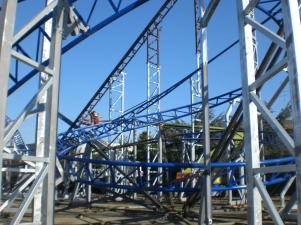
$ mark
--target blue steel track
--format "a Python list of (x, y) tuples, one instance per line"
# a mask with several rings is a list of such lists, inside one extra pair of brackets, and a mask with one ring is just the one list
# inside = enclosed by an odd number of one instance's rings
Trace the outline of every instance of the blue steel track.
[[(200, 190), (196, 188), (181, 188), (178, 184), (188, 179), (174, 180), (170, 177), (167, 183), (159, 186), (148, 187), (152, 180), (146, 181), (141, 179), (140, 167), (161, 167), (164, 171), (151, 179), (155, 179), (159, 176), (171, 176), (171, 169), (176, 169), (195, 168), (199, 173), (199, 177), (198, 182), (201, 182), (201, 176), (204, 165), (197, 163), (182, 164), (178, 163), (145, 163), (87, 159), (70, 156), (69, 152), (83, 144), (92, 143), (100, 139), (132, 130), (142, 128), (151, 125), (157, 125), (193, 114), (202, 111), (198, 107), (202, 102), (191, 105), (184, 106), (173, 109), (142, 116), (132, 116), (142, 112), (146, 107), (162, 98), (178, 86), (176, 85), (169, 89), (160, 96), (156, 96), (148, 102), (144, 102), (126, 112), (124, 116), (116, 119), (108, 123), (102, 123), (95, 126), (73, 129), (63, 133), (58, 134), (57, 141), (57, 158), (64, 160), (68, 163), (77, 162), (82, 164), (81, 168), (76, 172), (71, 170), (73, 177), (75, 177), (77, 182), (109, 188), (120, 188), (135, 191), (142, 190), (172, 192), (179, 191), (192, 192)], [(62, 49), (62, 55), (75, 46), (107, 25), (117, 19), (134, 9), (147, 2), (149, 0), (137, 0), (122, 9), (113, 5), (115, 13), (92, 27), (86, 32), (67, 44)], [(238, 183), (245, 177), (237, 177), (235, 171), (246, 164), (233, 162), (231, 163), (211, 163), (212, 169), (219, 168), (223, 168), (223, 172), (213, 177), (211, 182), (214, 182), (217, 178), (226, 174), (230, 174), (231, 179), (227, 186), (212, 186), (213, 191), (242, 189), (247, 187)], [(102, 182), (100, 178), (102, 174), (94, 175), (89, 166), (91, 164), (98, 164), (103, 165), (107, 168), (103, 172), (107, 170), (113, 171), (116, 167), (130, 168), (127, 174), (120, 180), (116, 181), (114, 172), (112, 174), (111, 183)], [(259, 1), (256, 7), (269, 17), (263, 23), (271, 19), (280, 27), (282, 20), (275, 17), (281, 12), (276, 8), (280, 5), (280, 0), (272, 1)], [(241, 88), (217, 97), (210, 99), (210, 107), (213, 108), (230, 101), (241, 96)], [(39, 72), (37, 70), (33, 70), (22, 78), (18, 79), (18, 74), (9, 75), (15, 84), (8, 91), (9, 96)], [(294, 172), (271, 173), (263, 184), (268, 185), (284, 181), (294, 176)], [(27, 53), (22, 50), (21, 42), (35, 30), (40, 28), (52, 15), (50, 14), (40, 20), (38, 24), (21, 37), (13, 46), (25, 54)], [(280, 159), (268, 160), (261, 162), (261, 166), (290, 165), (294, 164), (294, 157), (289, 157)], [(262, 143), (276, 146), (283, 145), (275, 135), (273, 139), (265, 138)], [(77, 175), (84, 169), (89, 179), (83, 179)], [(87, 19), (82, 21), (87, 24), (94, 10), (94, 7), (97, 1), (95, 1)], [(264, 9), (264, 4), (275, 4), (268, 10)], [(20, 148), (24, 148), (24, 143), (18, 139), (17, 144)], [(212, 59), (213, 60), (219, 56), (238, 42), (234, 42), (231, 46)], [(133, 181), (134, 173), (137, 173), (139, 179)], [(75, 0), (69, 0), (70, 5), (77, 1)], [(197, 70), (187, 76), (188, 78), (199, 70)], [(42, 64), (47, 65), (48, 59)], [(79, 17), (82, 18), (78, 12), (76, 12)], [(20, 3), (26, 0), (19, 0)], [(16, 136), (20, 136), (17, 132)]]
[[(78, 158), (71, 156), (59, 155), (58, 157), (70, 164), (77, 162), (83, 164), (76, 172), (71, 168), (71, 174), (76, 181), (82, 183), (107, 188), (116, 188), (137, 191), (152, 191), (175, 192), (198, 192), (201, 181), (201, 176), (204, 168), (204, 164), (198, 163), (151, 163), (133, 162), (98, 160)], [(222, 172), (212, 177), (212, 184), (219, 178), (230, 174), (230, 179), (228, 184), (218, 185), (214, 185), (211, 190), (215, 191), (237, 190), (246, 188), (246, 184), (240, 184), (240, 180), (245, 179), (245, 176), (238, 176), (238, 171), (241, 167), (245, 167), (246, 163), (244, 162), (232, 162), (228, 163), (211, 163), (212, 170), (217, 169), (222, 169)], [(285, 181), (291, 178), (295, 175), (295, 172), (288, 172), (290, 171), (282, 173), (261, 173), (262, 177), (266, 176), (268, 178), (262, 183), (265, 185), (270, 185)], [(288, 157), (284, 158), (261, 161), (261, 167), (277, 166), (282, 165), (294, 165), (294, 157)], [(117, 180), (115, 178), (115, 174), (111, 172), (111, 182), (107, 182), (100, 179), (106, 171), (113, 171), (116, 167), (123, 168), (123, 171), (129, 171), (121, 179)], [(142, 175), (139, 174), (141, 168), (147, 168), (145, 167), (160, 168), (164, 170), (149, 180), (144, 180)], [(188, 176), (178, 180), (170, 176), (174, 170), (180, 171), (180, 169), (184, 169), (187, 168), (193, 168), (197, 171), (194, 176)], [(188, 187), (181, 187), (180, 183), (186, 183), (186, 181), (192, 178), (196, 178), (199, 177), (196, 188)], [(90, 164), (101, 165), (106, 168), (101, 173), (96, 174), (88, 168)], [(169, 181), (159, 185), (150, 186), (154, 180), (161, 176), (166, 176)], [(87, 173), (85, 178), (80, 177), (81, 172)], [(136, 180), (133, 180), (134, 174), (136, 174)]]
[[(202, 111), (202, 109), (195, 107), (202, 103), (198, 103), (160, 112), (135, 117), (131, 116), (127, 118), (123, 117), (118, 118), (110, 122), (100, 124), (93, 126), (89, 126), (71, 130), (59, 134), (57, 140), (57, 157), (65, 161), (70, 165), (72, 177), (78, 182), (91, 185), (98, 186), (102, 188), (114, 188), (125, 189), (131, 191), (152, 191), (175, 192), (190, 192), (201, 191), (197, 188), (193, 188), (186, 185), (188, 180), (198, 177), (198, 187), (201, 183), (201, 177), (204, 164), (198, 163), (154, 163), (132, 162), (80, 158), (68, 155), (72, 151), (77, 147), (83, 144), (89, 143), (93, 144), (97, 140), (110, 136), (115, 135), (135, 129), (139, 129), (151, 125), (159, 125), (166, 122), (191, 115)], [(245, 189), (246, 185), (239, 182), (245, 178), (245, 176), (238, 177), (237, 172), (241, 167), (245, 167), (245, 162), (216, 162), (211, 164), (212, 170), (217, 169), (221, 171), (212, 177), (212, 184), (219, 178), (224, 177), (229, 174), (230, 180), (227, 184), (219, 185), (213, 185), (212, 191), (220, 191)], [(241, 89), (237, 89), (222, 95), (209, 99), (210, 109), (231, 101), (241, 96)], [(285, 181), (294, 176), (294, 172), (287, 171), (283, 173), (269, 173), (271, 174), (262, 173), (261, 176), (269, 178), (264, 181), (264, 185), (269, 185)], [(260, 143), (284, 148), (284, 146), (274, 133), (261, 131), (263, 138)], [(285, 165), (294, 165), (294, 157), (288, 157), (279, 159), (267, 160), (261, 162), (262, 167)], [(175, 178), (171, 177), (172, 171), (179, 170), (193, 167), (196, 171), (195, 175), (176, 180)], [(145, 167), (159, 168), (163, 169), (162, 173), (157, 174), (149, 180), (144, 180), (140, 172), (141, 168), (147, 168)], [(151, 183), (160, 176), (167, 177), (168, 182), (158, 186), (151, 186)], [(115, 167), (123, 168), (124, 173), (122, 178), (116, 181), (115, 173), (113, 171)], [(91, 164), (96, 165), (100, 165), (105, 168), (98, 174), (93, 173)], [(101, 177), (110, 170), (111, 177), (110, 178), (111, 182), (101, 181)], [(222, 136), (223, 131), (214, 131), (215, 140)], [(76, 162), (81, 167), (75, 172), (71, 165)], [(83, 177), (79, 176), (82, 173), (86, 175)], [(140, 107), (134, 107), (136, 111)], [(200, 135), (199, 140), (203, 139)], [(133, 178), (136, 173), (136, 179)], [(185, 134), (182, 138), (186, 138)]]

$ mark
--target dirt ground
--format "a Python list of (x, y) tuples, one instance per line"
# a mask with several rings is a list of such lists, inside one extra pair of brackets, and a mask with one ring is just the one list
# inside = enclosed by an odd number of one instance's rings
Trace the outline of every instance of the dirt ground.
[[(197, 204), (187, 212), (183, 212), (183, 203), (178, 200), (174, 200), (174, 207), (171, 207), (171, 203), (169, 198), (164, 199), (162, 203), (163, 207), (159, 209), (150, 201), (142, 197), (132, 200), (117, 199), (112, 197), (99, 195), (92, 198), (93, 199), (90, 203), (86, 203), (84, 199), (79, 199), (75, 202), (71, 204), (68, 199), (59, 199), (56, 201), (55, 212), (55, 225), (61, 225), (65, 224), (80, 225), (93, 224), (98, 225), (121, 224), (138, 225), (161, 224), (186, 224), (197, 225), (199, 218), (199, 205)], [(213, 224), (233, 224), (238, 225), (243, 224), (247, 224), (247, 209), (246, 205), (230, 205), (227, 203), (227, 199), (213, 198), (212, 203)], [(4, 212), (0, 220), (0, 224), (7, 224), (12, 220), (14, 213), (12, 212)], [(266, 211), (263, 211), (263, 224), (274, 224)], [(31, 214), (30, 209), (23, 218), (22, 222), (31, 222)], [(288, 221), (284, 224), (297, 224), (293, 221)]]

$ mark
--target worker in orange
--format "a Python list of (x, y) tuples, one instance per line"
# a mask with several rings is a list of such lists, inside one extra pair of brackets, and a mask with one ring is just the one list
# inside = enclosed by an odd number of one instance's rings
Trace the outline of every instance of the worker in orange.
[(98, 116), (99, 116), (98, 112), (94, 111), (89, 114), (90, 116), (90, 121), (87, 121), (83, 119), (82, 122), (83, 120), (82, 124), (89, 125), (95, 125), (101, 122), (101, 121)]
[(98, 112), (94, 111), (90, 114), (91, 120), (91, 125), (95, 125), (99, 123), (100, 121), (98, 116), (99, 116)]

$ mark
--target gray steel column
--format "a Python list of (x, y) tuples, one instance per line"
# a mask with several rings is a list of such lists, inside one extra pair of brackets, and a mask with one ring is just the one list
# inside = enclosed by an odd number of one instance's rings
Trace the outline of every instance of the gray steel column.
[[(11, 55), (13, 35), (14, 30), (16, 10), (17, 4), (17, 0), (4, 0), (2, 4), (0, 26), (1, 37), (0, 35), (0, 82), (1, 86), (0, 101), (0, 135), (1, 139), (0, 144), (0, 171), (2, 171), (3, 157), (3, 153), (2, 149), (7, 144), (3, 142), (5, 123), (6, 108), (7, 96), (9, 73), (10, 69)], [(0, 201), (2, 194), (2, 188), (0, 188)], [(2, 179), (0, 179), (0, 187), (2, 187)], [(1, 175), (2, 178), (2, 172)]]
[[(135, 144), (133, 147), (133, 161), (136, 162), (137, 160), (137, 144)], [(137, 135), (135, 127), (136, 123), (134, 123), (133, 136), (133, 143), (136, 143), (137, 142)], [(134, 181), (138, 181), (135, 179), (137, 178), (136, 173), (137, 175), (136, 171), (133, 175)], [(137, 197), (137, 192), (134, 192), (133, 197), (135, 200)]]
[[(109, 119), (110, 121), (114, 119), (123, 115), (124, 113), (124, 83), (126, 72), (122, 71), (117, 75), (119, 76), (112, 77), (111, 76), (109, 86), (110, 90), (109, 97)], [(121, 150), (109, 150), (109, 156), (111, 160), (124, 160), (123, 149), (122, 147)], [(124, 134), (122, 133), (119, 135), (120, 139), (120, 144), (123, 145), (124, 143)], [(109, 137), (107, 142), (111, 143), (111, 137)], [(107, 177), (111, 177), (110, 174), (111, 173), (109, 170), (109, 176)], [(113, 171), (117, 172), (114, 168)], [(112, 115), (115, 113), (117, 115)], [(114, 181), (109, 181), (112, 182)]]
[(287, 53), (289, 73), (289, 77), (292, 109), (293, 121), (294, 146), (296, 170), (296, 186), (298, 214), (298, 224), (301, 225), (301, 139), (299, 138), (301, 131), (301, 82), (300, 78), (301, 74), (301, 41), (301, 34), (300, 19), (298, 1), (296, 0), (282, 0), (282, 7), (284, 27), (285, 32)]
[[(247, 182), (248, 224), (262, 224), (262, 216), (261, 197), (257, 187), (255, 185), (254, 178), (260, 177), (260, 174), (253, 174), (253, 168), (260, 168), (260, 161), (259, 157), (260, 153), (259, 148), (258, 131), (257, 108), (250, 98), (249, 84), (255, 81), (254, 57), (252, 33), (252, 27), (245, 22), (245, 18), (250, 15), (245, 15), (245, 10), (250, 0), (237, 0), (238, 23), (241, 65), (242, 95), (243, 99), (244, 127), (244, 136), (246, 163), (247, 171), (246, 178)], [(251, 92), (255, 94), (255, 90)]]
[[(196, 54), (197, 68), (201, 68), (201, 48), (200, 44), (201, 34), (200, 24), (201, 20), (200, 5), (200, 1), (198, 0), (193, 0), (194, 2), (194, 11), (195, 33), (195, 50)], [(201, 101), (201, 72), (200, 70), (190, 78), (190, 84), (191, 104)], [(195, 160), (195, 150), (196, 142), (197, 141), (193, 140), (195, 137), (194, 133), (191, 137), (192, 139), (190, 142), (190, 150), (189, 154), (190, 158), (190, 162), (194, 162)], [(195, 131), (195, 124), (196, 122), (200, 122), (200, 120), (196, 118), (198, 114), (192, 114), (191, 117), (191, 131), (193, 134)], [(191, 187), (195, 187), (195, 178), (191, 183)], [(191, 173), (194, 173), (194, 169), (191, 169)]]
[[(46, 116), (46, 112), (49, 106), (47, 100), (47, 91), (44, 96), (42, 96), (36, 108), (40, 111), (37, 115), (36, 134), (36, 157), (45, 157), (45, 140)], [(44, 180), (38, 190), (35, 194), (33, 201), (33, 222), (40, 222), (43, 218), (47, 216), (46, 207), (41, 206), (47, 202), (47, 182), (48, 181)], [(42, 62), (49, 58), (50, 50), (50, 42), (45, 36), (43, 39)], [(52, 18), (46, 22), (44, 26), (44, 30), (50, 38), (51, 37), (52, 25)], [(47, 73), (40, 73), (39, 88), (43, 86), (49, 77)], [(36, 162), (36, 176), (39, 174), (44, 165), (45, 164), (41, 162)], [(46, 0), (46, 5), (48, 5), (54, 0)]]
[[(162, 158), (163, 154), (163, 146), (162, 133), (160, 129), (159, 128), (158, 134), (159, 138), (158, 143), (158, 163), (162, 163), (163, 161), (162, 162), (163, 156)], [(158, 192), (157, 194), (157, 198), (159, 202), (162, 202), (163, 194), (163, 192)], [(160, 175), (158, 178), (158, 184), (162, 184), (163, 180), (163, 175)], [(163, 169), (161, 168), (163, 167), (159, 167), (158, 169), (158, 173), (161, 174), (162, 174)], [(165, 160), (167, 160), (166, 158), (166, 154), (165, 156)]]
[[(153, 97), (160, 94), (160, 40), (160, 36), (161, 26), (160, 28), (156, 24), (154, 28), (148, 30), (147, 35), (147, 99), (148, 101)], [(152, 138), (156, 137), (159, 131), (159, 126), (149, 126), (147, 128), (147, 136), (148, 140), (151, 136)], [(158, 153), (161, 149), (156, 148), (157, 152), (153, 160), (150, 153), (151, 149), (151, 144), (147, 144), (147, 162), (155, 162), (159, 155), (162, 155), (162, 152)], [(160, 100), (159, 100), (147, 108), (147, 114), (160, 111)], [(158, 168), (159, 171), (151, 171), (149, 166), (147, 169), (147, 179), (150, 180), (150, 174), (159, 172), (160, 174), (160, 168)], [(153, 127), (154, 134), (151, 134), (151, 127)]]
[[(206, 225), (212, 224), (212, 211), (211, 182), (211, 167), (210, 146), (210, 142), (209, 107), (209, 101), (208, 70), (207, 37), (207, 28), (206, 24), (202, 24), (200, 40), (201, 40), (201, 56), (202, 78), (202, 97), (203, 119), (202, 117), (203, 122), (203, 126), (204, 142), (203, 146), (204, 158), (204, 167), (203, 180), (202, 185), (204, 185), (204, 192), (205, 198), (203, 198), (205, 202), (205, 217), (204, 217)], [(202, 19), (204, 19), (205, 9), (204, 1), (201, 0), (200, 5), (200, 11)]]
[[(124, 82), (126, 74), (123, 70), (117, 76), (110, 78), (110, 82), (109, 87), (110, 87), (109, 106), (109, 119), (110, 121), (114, 119), (123, 115), (124, 113)], [(121, 145), (123, 145), (124, 141), (124, 134), (120, 134)], [(112, 115), (115, 113), (117, 115)]]
[[(90, 185), (85, 185), (86, 191), (86, 202), (91, 202), (92, 192), (92, 186)], [(85, 154), (86, 154), (85, 158), (93, 159), (92, 154), (92, 149), (91, 145), (86, 145)], [(85, 172), (87, 173), (86, 175), (86, 179), (89, 181), (91, 181), (91, 179), (88, 173), (89, 172)], [(88, 168), (91, 172), (92, 170), (92, 163), (89, 163), (88, 166)]]
[(46, 114), (46, 124), (45, 147), (45, 154), (49, 156), (49, 170), (47, 178), (48, 178), (47, 204), (44, 205), (47, 207), (47, 217), (43, 219), (42, 224), (46, 224), (50, 225), (54, 224), (54, 212), (55, 190), (55, 176), (56, 148), (57, 131), (58, 115), (59, 91), (60, 76), (61, 56), (63, 25), (63, 13), (64, 15), (63, 6), (63, 0), (59, 0), (57, 6), (54, 8), (53, 17), (51, 44), (50, 55), (49, 68), (53, 70), (53, 82), (48, 92), (47, 99), (49, 103), (49, 110)]

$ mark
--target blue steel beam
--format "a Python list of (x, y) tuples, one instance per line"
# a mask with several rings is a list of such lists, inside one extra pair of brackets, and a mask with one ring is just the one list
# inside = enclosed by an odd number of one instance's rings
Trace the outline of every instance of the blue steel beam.
[[(268, 16), (268, 18), (272, 19), (276, 24), (280, 27), (282, 23), (282, 17), (278, 18), (276, 16), (280, 14), (281, 14), (282, 9), (281, 6), (281, 1), (279, 0), (272, 0), (268, 1), (260, 1), (256, 6), (257, 10), (258, 9)], [(269, 6), (269, 9), (268, 9), (265, 7), (262, 6), (267, 5)]]
[[(106, 137), (119, 134), (125, 132), (135, 129), (139, 129), (147, 126), (154, 125), (159, 125), (159, 124), (188, 116), (192, 114), (198, 113), (202, 110), (198, 106), (202, 103), (200, 102), (188, 105), (168, 110), (140, 116), (126, 118), (122, 117), (116, 119), (110, 122), (98, 124), (99, 125), (85, 127), (77, 129), (71, 130), (58, 134), (57, 143), (57, 154), (61, 155), (66, 154), (78, 146), (82, 144), (97, 140)], [(209, 107), (212, 108), (219, 106), (241, 96), (241, 88), (235, 90), (219, 96), (209, 99)]]
[[(119, 18), (135, 9), (145, 3), (149, 1), (150, 0), (137, 0), (132, 3), (121, 9), (120, 10), (118, 6), (119, 11), (115, 12), (115, 13), (104, 20), (100, 22), (94, 26), (88, 29), (87, 32), (82, 34), (67, 44), (62, 48), (62, 54), (66, 53), (68, 51), (81, 42), (94, 34), (98, 31)], [(13, 93), (24, 84), (38, 73), (39, 72), (35, 69), (34, 69), (26, 75), (15, 84), (8, 90), (8, 96), (12, 94)], [(34, 31), (44, 24), (48, 19), (52, 17), (52, 13), (50, 13), (39, 21), (30, 31), (23, 35), (20, 39), (20, 41), (24, 40), (27, 37)], [(46, 66), (49, 64), (49, 60), (44, 61), (42, 65)], [(16, 42), (15, 45), (21, 42)], [(68, 1), (71, 2), (71, 3), (76, 1)]]
[[(28, 149), (19, 131), (18, 130), (14, 133), (13, 138), (14, 142), (16, 146), (17, 150), (23, 153), (26, 153)], [(12, 122), (10, 118), (7, 115), (5, 119), (6, 125), (6, 126), (10, 123)]]
[(109, 82), (112, 77), (118, 77), (122, 71), (123, 71), (138, 52), (145, 42), (146, 41), (149, 30), (153, 30), (157, 28), (160, 23), (162, 22), (164, 18), (168, 13), (174, 6), (178, 0), (166, 0), (155, 15), (141, 33), (115, 67), (103, 83), (92, 97), (84, 108), (79, 114), (70, 127), (69, 130), (79, 126), (81, 121), (80, 120), (81, 118), (85, 118), (91, 113), (94, 108), (100, 101), (105, 94), (109, 89)]
[[(64, 46), (62, 50), (62, 54), (66, 53), (68, 51), (78, 44), (104, 27), (115, 20), (129, 12), (134, 9), (145, 3), (150, 0), (137, 0), (137, 1), (128, 6), (101, 22), (96, 25), (88, 30), (85, 34), (82, 34), (78, 37), (69, 43)], [(26, 75), (21, 79), (16, 82), (15, 80), (15, 84), (8, 90), (8, 96), (10, 95), (29, 80), (38, 73), (38, 71), (34, 69)], [(280, 13), (279, 9), (276, 13), (270, 13), (270, 11), (265, 9), (264, 8), (259, 6), (260, 10), (265, 12), (268, 16), (268, 17), (264, 22), (264, 23), (271, 19), (275, 17), (275, 15)], [(51, 16), (51, 14), (50, 14), (41, 20), (39, 24), (31, 29), (31, 32), (32, 32), (44, 24)], [(236, 41), (212, 59), (213, 60), (215, 59), (224, 53), (238, 43), (238, 41)], [(47, 59), (42, 65), (47, 66), (49, 62)], [(261, 1), (257, 4), (256, 8), (259, 4), (263, 3), (266, 3), (266, 1)], [(69, 4), (70, 2), (71, 4), (76, 1), (74, 0), (69, 0)], [(279, 0), (275, 0), (273, 1), (268, 1), (271, 2), (280, 2)], [(28, 33), (24, 38), (28, 36), (30, 33)], [(92, 16), (90, 14), (88, 18)], [(91, 10), (91, 14), (92, 12), (94, 10)], [(278, 23), (278, 20), (274, 20), (277, 21)]]
[[(154, 168), (158, 167), (163, 168), (163, 172), (151, 178), (155, 179), (159, 176), (171, 174), (171, 170), (179, 170), (189, 168), (193, 168), (200, 172), (204, 169), (204, 164), (196, 163), (150, 163), (136, 162), (114, 161), (79, 158), (63, 155), (59, 155), (58, 157), (64, 160), (68, 163), (72, 164), (74, 162), (81, 163), (84, 165), (76, 171), (71, 169), (71, 173), (73, 177), (77, 182), (109, 188), (115, 188), (136, 191), (156, 191), (173, 192), (177, 191), (182, 192), (199, 192), (201, 189), (188, 187), (180, 187), (180, 183), (185, 183), (193, 177), (182, 178), (177, 180), (170, 177), (169, 182), (149, 187), (147, 184), (152, 180), (145, 180), (140, 173), (140, 168), (145, 168), (150, 167)], [(228, 184), (224, 184), (212, 187), (212, 191), (219, 191), (232, 190), (245, 189), (246, 185), (239, 184), (239, 181), (246, 176), (237, 177), (237, 170), (242, 167), (245, 167), (245, 162), (232, 163), (212, 163), (211, 168), (213, 169), (217, 168), (224, 169), (223, 172), (217, 175), (212, 178), (212, 184), (216, 179), (230, 174), (230, 180)], [(263, 181), (264, 185), (270, 185), (288, 180), (296, 174), (293, 170), (287, 169), (287, 171), (281, 173), (277, 172), (265, 173), (261, 173), (261, 177), (267, 176), (268, 180)], [(288, 157), (284, 158), (261, 161), (261, 167), (285, 166), (294, 165), (294, 157)], [(128, 171), (125, 176), (116, 181), (115, 173), (111, 173), (111, 178), (112, 182), (108, 183), (106, 181), (102, 181), (101, 178), (107, 170), (111, 170), (116, 166), (123, 167), (124, 171)], [(107, 168), (98, 173), (94, 173), (88, 168), (90, 168), (89, 164), (100, 165)], [(133, 179), (135, 173), (138, 174), (135, 185), (129, 179), (129, 178)], [(83, 172), (89, 179), (80, 178), (79, 174)], [(201, 182), (201, 177), (197, 173), (194, 177), (199, 177), (197, 182)]]
[[(80, 117), (85, 114), (88, 115), (87, 111), (89, 110), (89, 113), (96, 106), (106, 92), (105, 88), (109, 78), (114, 75), (115, 71), (118, 69), (122, 70), (126, 66), (128, 61), (122, 69), (118, 68), (124, 63), (124, 59), (129, 55), (134, 48), (136, 44), (143, 36), (144, 32), (141, 33), (141, 34), (128, 51), (117, 66), (114, 68), (113, 72), (109, 75), (107, 79), (100, 87), (79, 115), (75, 120), (72, 125), (69, 129), (76, 127), (76, 123), (79, 121)], [(153, 97), (150, 101), (146, 101), (141, 103), (137, 106), (129, 109), (130, 110), (125, 111), (124, 116), (132, 116), (141, 112), (154, 103), (158, 102), (161, 99), (174, 90), (186, 81), (193, 75), (202, 69), (199, 68), (190, 74), (165, 91), (156, 96)], [(264, 24), (271, 19), (275, 19), (273, 18), (282, 11), (277, 10), (276, 12), (271, 13), (263, 8), (259, 6), (262, 11), (269, 17), (261, 23)], [(209, 64), (223, 54), (233, 47), (239, 42), (237, 40), (218, 54), (208, 61), (208, 65)], [(276, 6), (272, 7), (274, 9), (279, 6), (279, 0), (272, 2), (276, 2)], [(277, 20), (277, 24), (280, 25), (279, 20)], [(267, 3), (262, 1), (261, 3)]]

